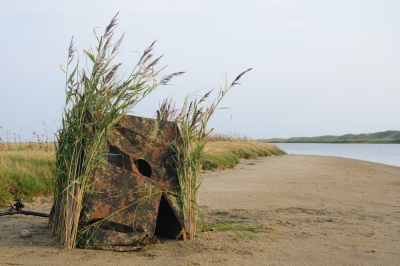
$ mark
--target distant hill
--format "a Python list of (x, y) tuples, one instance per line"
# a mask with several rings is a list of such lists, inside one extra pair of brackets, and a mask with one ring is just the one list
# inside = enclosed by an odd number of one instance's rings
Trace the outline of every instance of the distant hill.
[(341, 136), (335, 136), (329, 135), (313, 137), (294, 137), (286, 139), (281, 138), (263, 139), (259, 140), (263, 142), (274, 143), (400, 143), (400, 131), (388, 130), (390, 131), (379, 132), (375, 133), (359, 134), (348, 134)]

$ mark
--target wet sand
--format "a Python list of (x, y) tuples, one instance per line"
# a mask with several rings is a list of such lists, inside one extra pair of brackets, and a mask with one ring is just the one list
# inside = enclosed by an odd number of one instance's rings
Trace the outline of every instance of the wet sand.
[[(362, 161), (332, 157), (316, 156), (287, 155), (279, 157), (270, 157), (253, 160), (245, 160), (234, 169), (217, 172), (203, 173), (203, 183), (199, 193), (199, 201), (209, 222), (221, 221), (241, 226), (260, 228), (269, 228), (272, 232), (258, 233), (255, 240), (238, 236), (234, 232), (218, 230), (211, 232), (210, 238), (200, 232), (196, 241), (185, 242), (161, 238), (159, 243), (147, 246), (143, 251), (124, 253), (75, 249), (67, 251), (60, 249), (55, 240), (46, 246), (42, 246), (53, 239), (48, 230), (44, 229), (45, 219), (20, 215), (0, 217), (0, 265), (220, 265), (398, 265), (400, 257), (400, 168)], [(42, 199), (25, 207), (30, 210), (47, 211), (50, 207), (49, 200)], [(17, 235), (22, 229), (30, 229), (34, 235), (30, 238), (22, 239)]]

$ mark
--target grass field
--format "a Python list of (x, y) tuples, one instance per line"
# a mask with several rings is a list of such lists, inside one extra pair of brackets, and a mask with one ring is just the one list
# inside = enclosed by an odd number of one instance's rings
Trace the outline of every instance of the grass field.
[[(34, 197), (51, 195), (53, 191), (54, 149), (53, 143), (18, 143), (4, 144), (0, 145), (0, 206), (4, 206), (9, 205), (10, 201), (15, 198), (22, 198), (26, 201), (30, 200)], [(223, 138), (218, 137), (209, 141), (206, 146), (204, 156), (201, 158), (203, 170), (210, 170), (232, 168), (240, 161), (240, 158), (256, 158), (260, 156), (281, 155), (286, 154), (274, 145), (251, 140), (244, 138), (227, 137)]]
[(258, 157), (276, 155), (281, 155), (286, 154), (276, 146), (271, 144), (265, 143), (260, 142), (252, 140), (219, 140), (217, 141), (212, 141), (208, 142), (206, 146), (202, 165), (204, 170), (224, 169), (229, 168), (234, 168), (236, 164), (240, 163), (240, 158), (249, 159), (253, 159)]
[(40, 144), (35, 143), (31, 144), (21, 143), (23, 144), (12, 144), (2, 145), (0, 149), (0, 206), (4, 206), (11, 199), (21, 197), (28, 200), (36, 196), (51, 194), (53, 189), (53, 179), (52, 179), (54, 164), (54, 144)]

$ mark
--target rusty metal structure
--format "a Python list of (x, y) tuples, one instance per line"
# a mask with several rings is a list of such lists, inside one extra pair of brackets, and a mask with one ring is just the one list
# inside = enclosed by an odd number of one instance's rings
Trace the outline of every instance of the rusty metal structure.
[(180, 188), (170, 145), (179, 139), (179, 130), (176, 124), (172, 122), (126, 115), (121, 119), (108, 140), (109, 146), (108, 165), (97, 168), (90, 191), (85, 196), (79, 226), (80, 234), (77, 240), (77, 247), (119, 251), (130, 251), (139, 249), (148, 243), (157, 241), (156, 235), (172, 238), (180, 238), (184, 232), (184, 220), (182, 203), (179, 198)]
[[(21, 198), (19, 198), (14, 200), (15, 202), (15, 204), (11, 205), (9, 209), (8, 210), (4, 212), (0, 212), (0, 216), (11, 215), (21, 214), (28, 215), (43, 217), (49, 217), (50, 215), (46, 213), (43, 213), (31, 211), (22, 210), (25, 206), (23, 203)], [(48, 227), (47, 225), (46, 228)]]

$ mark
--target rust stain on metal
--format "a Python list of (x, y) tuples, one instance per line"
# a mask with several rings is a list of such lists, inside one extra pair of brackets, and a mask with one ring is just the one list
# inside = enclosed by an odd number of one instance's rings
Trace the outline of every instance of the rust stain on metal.
[(174, 238), (178, 238), (184, 230), (183, 206), (178, 197), (180, 193), (180, 188), (171, 153), (170, 145), (179, 139), (179, 131), (177, 125), (171, 122), (125, 115), (108, 139), (109, 147), (108, 165), (97, 168), (90, 191), (85, 196), (81, 217), (79, 229), (81, 233), (76, 247), (120, 251), (130, 251), (139, 249), (148, 243), (156, 241), (155, 234)]

